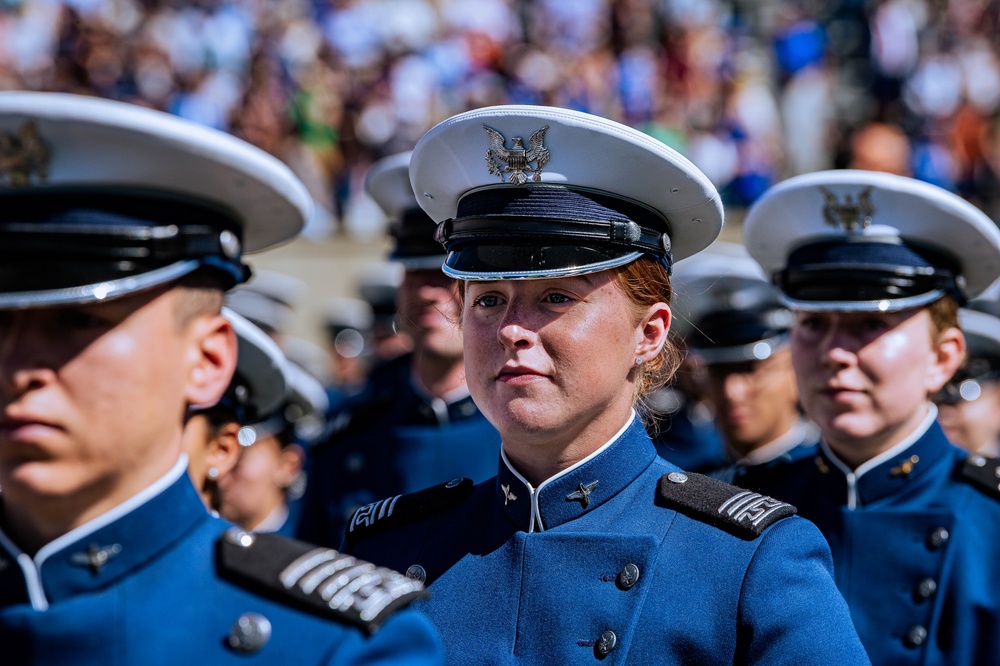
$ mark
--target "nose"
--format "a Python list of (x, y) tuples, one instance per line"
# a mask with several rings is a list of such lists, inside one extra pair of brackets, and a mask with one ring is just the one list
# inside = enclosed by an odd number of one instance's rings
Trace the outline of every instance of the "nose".
[(723, 396), (725, 400), (732, 403), (741, 401), (746, 397), (750, 382), (747, 375), (743, 373), (731, 372), (723, 379)]
[(42, 385), (52, 377), (54, 372), (51, 366), (44, 363), (39, 351), (45, 337), (32, 320), (27, 313), (17, 312), (13, 313), (0, 313), (0, 391), (6, 396), (17, 396)]
[(501, 345), (509, 350), (527, 349), (535, 345), (537, 341), (537, 333), (526, 322), (515, 308), (509, 308), (506, 313), (498, 328), (498, 339)]
[(818, 350), (821, 361), (827, 367), (837, 367), (849, 365), (855, 357), (855, 347), (847, 330), (838, 323), (833, 323), (823, 334)]

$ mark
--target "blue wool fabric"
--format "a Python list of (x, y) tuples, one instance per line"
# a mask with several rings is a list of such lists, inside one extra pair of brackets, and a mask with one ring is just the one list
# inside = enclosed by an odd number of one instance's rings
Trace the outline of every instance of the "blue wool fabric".
[(532, 492), (501, 458), (498, 476), (475, 487), (469, 497), (450, 508), (352, 542), (354, 554), (404, 571), (416, 564), (425, 572), (432, 597), (419, 604), (441, 631), (449, 664), (722, 664), (869, 664), (832, 576), (829, 549), (813, 525), (797, 517), (779, 520), (755, 539), (726, 532), (696, 517), (668, 508), (656, 490), (662, 475), (680, 470), (658, 457), (642, 425), (637, 420), (612, 444), (592, 458)]

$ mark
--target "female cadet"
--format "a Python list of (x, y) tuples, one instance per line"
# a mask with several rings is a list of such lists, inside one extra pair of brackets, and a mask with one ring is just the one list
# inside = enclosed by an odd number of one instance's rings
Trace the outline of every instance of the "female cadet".
[[(235, 372), (222, 398), (215, 405), (189, 410), (184, 426), (182, 446), (188, 457), (188, 473), (206, 506), (215, 512), (220, 510), (220, 482), (233, 471), (241, 457), (241, 449), (238, 437), (242, 425), (264, 419), (280, 406), (286, 391), (285, 369), (288, 363), (277, 344), (262, 330), (232, 310), (223, 307), (222, 313), (233, 327), (237, 340), (237, 360)], [(243, 525), (251, 530), (255, 526)]]
[(819, 456), (786, 465), (766, 483), (756, 481), (752, 472), (739, 483), (793, 503), (824, 532), (833, 553), (837, 584), (849, 604), (858, 632), (874, 664), (994, 664), (1000, 652), (1000, 500), (997, 461), (968, 455), (948, 442), (937, 422), (931, 396), (945, 384), (961, 362), (966, 344), (957, 319), (958, 302), (985, 289), (1000, 273), (1000, 232), (985, 215), (955, 195), (912, 179), (864, 171), (830, 171), (796, 177), (774, 187), (750, 211), (744, 225), (748, 251), (780, 285), (786, 303), (796, 312), (791, 349), (803, 407), (823, 433)]
[(607, 657), (615, 663), (868, 663), (833, 580), (827, 547), (813, 525), (793, 516), (792, 506), (681, 470), (659, 458), (635, 412), (636, 399), (649, 389), (656, 374), (669, 375), (678, 361), (668, 343), (671, 252), (676, 259), (702, 250), (720, 232), (722, 214), (717, 193), (704, 175), (677, 153), (637, 131), (584, 113), (544, 107), (503, 105), (460, 114), (433, 128), (415, 147), (410, 176), (422, 206), (439, 224), (438, 235), (449, 251), (444, 272), (464, 281), (463, 328), (469, 387), (477, 404), (503, 437), (497, 477), (477, 485), (460, 479), (410, 495), (392, 497), (358, 509), (351, 520), (346, 542), (356, 553), (401, 567), (432, 586), (426, 609), (441, 630), (451, 663), (584, 663)]

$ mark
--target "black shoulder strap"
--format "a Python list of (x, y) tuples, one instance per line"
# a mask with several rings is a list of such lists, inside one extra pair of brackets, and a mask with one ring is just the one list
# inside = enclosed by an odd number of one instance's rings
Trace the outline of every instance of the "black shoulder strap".
[(246, 532), (239, 528), (230, 528), (219, 538), (216, 545), (217, 565), (221, 576), (232, 582), (275, 600), (340, 622), (357, 626), (367, 634), (373, 633), (394, 611), (427, 594), (421, 583), (410, 579), (395, 571), (325, 548), (273, 534)]
[(672, 472), (661, 477), (659, 484), (659, 496), (672, 508), (748, 540), (759, 537), (768, 526), (796, 513), (796, 507), (770, 497), (734, 486), (717, 479), (699, 474), (682, 472)]
[(418, 492), (386, 498), (361, 507), (353, 514), (346, 530), (345, 543), (352, 544), (366, 537), (373, 536), (397, 526), (404, 525), (454, 506), (466, 499), (471, 494), (474, 484), (470, 478), (457, 478), (448, 482), (427, 488)]
[(996, 499), (1000, 499), (1000, 459), (994, 458), (987, 458), (976, 455), (969, 455), (960, 466), (960, 478), (969, 483), (989, 496)]

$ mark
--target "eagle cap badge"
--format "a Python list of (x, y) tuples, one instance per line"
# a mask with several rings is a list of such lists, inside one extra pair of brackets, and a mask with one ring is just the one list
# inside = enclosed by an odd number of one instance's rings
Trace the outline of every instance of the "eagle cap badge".
[(39, 134), (35, 121), (28, 121), (23, 125), (18, 133), (0, 133), (0, 183), (6, 182), (13, 187), (24, 187), (30, 185), (33, 175), (40, 181), (47, 180), (50, 150)]
[(533, 182), (540, 182), (542, 169), (551, 156), (544, 144), (545, 134), (549, 127), (547, 125), (536, 131), (530, 136), (526, 148), (522, 137), (516, 135), (512, 140), (512, 147), (507, 149), (506, 140), (502, 134), (489, 126), (483, 125), (489, 138), (490, 147), (487, 151), (486, 158), (489, 173), (499, 177), (503, 182), (505, 174), (509, 174), (506, 182), (521, 186), (527, 182), (529, 173)]
[(841, 227), (848, 232), (853, 232), (870, 227), (872, 223), (872, 217), (875, 211), (875, 207), (870, 198), (872, 188), (868, 186), (859, 193), (856, 202), (851, 194), (846, 194), (841, 202), (837, 196), (826, 188), (820, 187), (825, 199), (823, 210), (823, 216), (828, 225), (835, 227)]

